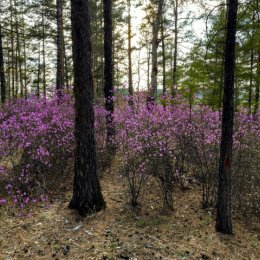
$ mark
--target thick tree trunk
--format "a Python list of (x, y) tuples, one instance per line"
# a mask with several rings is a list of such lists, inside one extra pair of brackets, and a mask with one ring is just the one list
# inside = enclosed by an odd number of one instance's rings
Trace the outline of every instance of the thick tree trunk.
[(63, 89), (64, 85), (64, 44), (63, 25), (63, 0), (57, 0), (56, 4), (57, 12), (57, 71), (56, 88), (58, 96), (61, 94), (61, 90)]
[(73, 196), (71, 201), (69, 207), (73, 209), (77, 209), (82, 216), (102, 210), (105, 206), (105, 204), (101, 192), (99, 181), (97, 175), (95, 146), (94, 129), (93, 93), (92, 60), (91, 37), (89, 0), (72, 0), (72, 30), (73, 50), (74, 72), (75, 115), (75, 139), (76, 143), (75, 156)]
[(234, 102), (234, 82), (235, 60), (236, 29), (237, 17), (238, 0), (229, 0), (228, 5), (228, 15), (227, 30), (225, 50), (224, 84), (224, 97), (223, 104), (222, 127), (222, 132), (220, 152), (219, 173), (218, 199), (217, 206), (216, 231), (227, 234), (232, 234), (231, 196), (231, 175), (232, 157), (233, 135)]
[(156, 14), (154, 18), (153, 24), (153, 28), (152, 47), (152, 67), (151, 80), (151, 84), (149, 92), (148, 103), (154, 102), (155, 97), (157, 93), (158, 81), (158, 56), (157, 51), (159, 43), (158, 36), (160, 22), (162, 15), (164, 0), (158, 0), (157, 6), (157, 10)]
[(109, 146), (109, 148), (112, 148), (111, 145), (113, 141), (114, 135), (113, 114), (114, 110), (113, 91), (113, 65), (112, 42), (112, 0), (103, 0), (103, 4), (104, 26), (104, 56), (105, 60), (104, 69), (104, 89), (105, 103), (105, 107), (108, 113), (106, 118), (107, 130), (107, 143)]
[(1, 26), (0, 24), (0, 75), (1, 91), (1, 104), (3, 105), (5, 103), (6, 99), (6, 83), (4, 67), (3, 49), (2, 37), (2, 33)]

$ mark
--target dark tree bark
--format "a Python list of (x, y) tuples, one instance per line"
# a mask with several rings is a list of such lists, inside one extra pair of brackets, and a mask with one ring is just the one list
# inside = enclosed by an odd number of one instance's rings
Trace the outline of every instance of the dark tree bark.
[[(18, 98), (19, 91), (18, 72), (18, 57), (17, 44), (18, 46), (17, 41), (17, 36), (16, 38), (15, 54), (15, 63), (14, 67), (15, 71), (15, 97)], [(15, 31), (15, 35), (17, 34)]]
[[(259, 105), (260, 87), (260, 45), (258, 41), (257, 48), (257, 63), (256, 80), (255, 97), (255, 101), (254, 114), (257, 114), (259, 111)], [(257, 19), (257, 26), (258, 34), (260, 34), (259, 29), (260, 31), (260, 19), (258, 14)], [(259, 1), (257, 0), (256, 3), (256, 9), (259, 14)]]
[(255, 101), (254, 114), (257, 114), (259, 110), (259, 104), (260, 88), (260, 51), (258, 51), (257, 56), (257, 76), (255, 92)]
[[(104, 56), (105, 60), (104, 69), (104, 89), (105, 103), (105, 107), (108, 113), (106, 118), (107, 130), (107, 144), (110, 146), (112, 143), (114, 137), (113, 114), (114, 110), (113, 93), (113, 59), (112, 48), (113, 50), (112, 41), (112, 1), (110, 0), (103, 0), (103, 5), (104, 27)], [(108, 147), (111, 148), (113, 147)]]
[(3, 52), (2, 35), (1, 24), (0, 27), (0, 75), (1, 91), (1, 104), (3, 105), (5, 103), (6, 99), (6, 82), (5, 78), (4, 63)]
[(99, 181), (97, 176), (96, 157), (94, 131), (93, 91), (92, 60), (91, 35), (90, 24), (90, 17), (89, 0), (71, 0), (72, 9), (72, 31), (73, 51), (74, 73), (75, 116), (75, 138), (76, 144), (75, 155), (73, 196), (69, 206), (72, 209), (77, 209), (82, 216), (102, 210), (106, 206), (102, 196)]
[(7, 61), (7, 86), (8, 92), (7, 92), (8, 94), (7, 99), (9, 99), (10, 101), (11, 97), (11, 77), (10, 62), (11, 64), (10, 60), (11, 52), (12, 51), (8, 50)]
[[(256, 115), (259, 111), (259, 105), (260, 87), (260, 46), (258, 42), (257, 47), (257, 75), (256, 79), (255, 94), (254, 115), (255, 113)], [(260, 20), (259, 15), (257, 15), (257, 33), (259, 36), (260, 32)], [(259, 13), (259, 1), (257, 0), (256, 3), (256, 7), (257, 13)]]
[(36, 95), (39, 99), (40, 95), (40, 89), (41, 73), (41, 45), (39, 42), (39, 47), (38, 52), (39, 50), (38, 57), (38, 71), (37, 82), (36, 91)]
[(64, 86), (64, 41), (63, 22), (63, 0), (57, 0), (56, 4), (57, 12), (57, 73), (56, 86), (57, 94), (60, 95), (62, 90)]
[(157, 51), (159, 43), (158, 36), (160, 22), (162, 15), (164, 0), (158, 0), (157, 3), (157, 9), (156, 14), (154, 18), (153, 24), (153, 28), (152, 47), (152, 65), (151, 80), (151, 84), (149, 92), (148, 103), (149, 103), (153, 102), (157, 93), (158, 77), (157, 79), (158, 71), (158, 56)]
[(222, 114), (222, 132), (220, 152), (219, 173), (218, 199), (217, 204), (216, 231), (227, 234), (232, 234), (231, 195), (231, 175), (232, 157), (233, 135), (234, 102), (234, 82), (235, 60), (236, 29), (237, 17), (238, 0), (229, 0), (228, 5), (228, 12), (227, 29), (225, 50), (224, 85), (223, 116)]

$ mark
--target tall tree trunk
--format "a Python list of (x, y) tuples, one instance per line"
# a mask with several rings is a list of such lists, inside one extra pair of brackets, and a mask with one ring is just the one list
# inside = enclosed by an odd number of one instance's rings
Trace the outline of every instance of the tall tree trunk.
[(257, 76), (255, 92), (255, 101), (254, 114), (258, 114), (256, 113), (259, 112), (259, 103), (260, 87), (260, 51), (258, 51), (257, 56)]
[(41, 71), (41, 45), (39, 41), (39, 47), (38, 52), (39, 50), (38, 63), (38, 69), (37, 84), (36, 91), (36, 95), (39, 99), (40, 95), (40, 87)]
[[(20, 38), (19, 25), (17, 9), (18, 8), (16, 0), (14, 2), (14, 3), (16, 7), (15, 18), (15, 23), (16, 41), (16, 62), (17, 80), (16, 85), (17, 83), (17, 87), (19, 90), (18, 86), (18, 82), (19, 82), (20, 88), (20, 94), (22, 98), (24, 95), (23, 77), (22, 73), (22, 69), (21, 52)], [(19, 68), (19, 72), (18, 70)], [(18, 75), (19, 73), (19, 76)], [(18, 79), (19, 78), (19, 81)]]
[(252, 106), (252, 97), (253, 81), (253, 74), (254, 58), (254, 52), (253, 47), (250, 51), (250, 78), (248, 94), (248, 102), (249, 114), (251, 114)]
[[(99, 44), (98, 31), (97, 29), (99, 24), (98, 17), (99, 19), (98, 14), (97, 12), (93, 12), (93, 19), (92, 23), (96, 29), (93, 39), (93, 83), (94, 99), (98, 97), (98, 56), (98, 46)], [(95, 10), (98, 10), (98, 3), (97, 1), (93, 1), (94, 6)]]
[(24, 95), (26, 99), (28, 95), (27, 80), (27, 65), (26, 56), (27, 58), (26, 53), (26, 43), (25, 32), (25, 28), (23, 25), (23, 32), (22, 30), (23, 38), (22, 36), (23, 40), (23, 49), (24, 65), (24, 85), (25, 83), (24, 88)]
[(19, 88), (18, 77), (19, 79), (18, 74), (18, 52), (17, 48), (18, 44), (17, 41), (17, 37), (16, 39), (15, 58), (15, 67), (14, 65), (15, 71), (15, 97), (18, 98)]
[(112, 0), (103, 0), (103, 5), (104, 27), (104, 56), (105, 60), (104, 71), (104, 89), (105, 103), (105, 107), (108, 113), (106, 117), (107, 131), (107, 143), (111, 149), (112, 148), (111, 144), (112, 144), (114, 136), (113, 114), (114, 110), (113, 91), (113, 66), (112, 43)]
[[(117, 89), (117, 93), (119, 93), (119, 62), (117, 62), (116, 65), (116, 75)], [(119, 55), (117, 54), (116, 54), (117, 56)]]
[(137, 72), (137, 78), (138, 76), (137, 85), (137, 89), (138, 93), (140, 91), (141, 75), (141, 64), (142, 66), (141, 61), (141, 48), (139, 51), (138, 57)]
[(172, 84), (171, 95), (174, 97), (176, 93), (177, 89), (177, 64), (178, 46), (178, 3), (179, 5), (178, 0), (175, 0), (174, 3), (174, 15), (175, 19), (174, 24), (174, 46), (173, 63), (173, 79)]
[(66, 88), (68, 91), (69, 87), (69, 70), (68, 66), (67, 55), (65, 45), (65, 40), (64, 42), (64, 58), (65, 74), (65, 80)]
[(1, 23), (0, 26), (0, 75), (1, 91), (1, 104), (3, 105), (5, 103), (6, 99), (6, 82), (5, 75), (4, 64), (3, 51), (2, 34)]
[(232, 157), (233, 135), (234, 102), (234, 83), (235, 61), (236, 30), (237, 16), (238, 0), (229, 0), (228, 5), (228, 12), (227, 29), (225, 51), (224, 85), (223, 115), (222, 116), (222, 131), (220, 151), (219, 172), (219, 177), (218, 196), (217, 207), (216, 230), (226, 234), (232, 234), (231, 196), (231, 187)]
[[(254, 114), (256, 115), (259, 111), (259, 104), (260, 86), (260, 44), (258, 40), (257, 43), (257, 70), (255, 91), (254, 110)], [(260, 32), (260, 18), (258, 14), (257, 17), (257, 27), (256, 34), (257, 32), (257, 37), (259, 40)], [(259, 2), (260, 1), (256, 0), (256, 10), (259, 15)]]
[(220, 77), (218, 85), (219, 87), (218, 105), (219, 113), (221, 118), (222, 99), (223, 93), (224, 76), (224, 57), (222, 56), (221, 62)]
[(18, 59), (18, 55), (19, 37), (18, 27), (17, 12), (17, 5), (16, 0), (14, 0), (14, 19), (15, 25), (14, 23), (15, 29), (14, 27), (15, 33), (16, 42), (15, 49), (15, 67), (14, 65), (15, 71), (15, 96), (17, 99), (19, 92), (19, 83), (18, 66), (19, 61)]
[(163, 75), (163, 95), (166, 95), (166, 63), (165, 46), (165, 41), (164, 36), (165, 38), (164, 31), (164, 25), (163, 16), (162, 18), (161, 29), (162, 45), (162, 59)]
[(63, 23), (63, 0), (57, 0), (56, 4), (57, 12), (57, 73), (56, 86), (57, 94), (60, 95), (62, 90), (64, 86), (64, 42)]
[[(128, 90), (129, 96), (132, 97), (134, 93), (133, 87), (132, 72), (132, 46), (131, 42), (132, 38), (131, 21), (131, 0), (127, 0), (128, 8), (128, 82), (129, 80), (128, 86), (129, 84)], [(131, 97), (129, 100), (129, 104), (132, 105), (133, 103)]]
[[(103, 98), (104, 92), (104, 58), (103, 58), (105, 54), (104, 53), (104, 47), (101, 52), (100, 50), (100, 58), (99, 56), (100, 62), (100, 70), (102, 71), (101, 76), (99, 91), (100, 91), (100, 96), (102, 96)], [(102, 15), (99, 20), (101, 28), (102, 28), (103, 24), (103, 18), (104, 14), (102, 12)], [(100, 42), (104, 42), (104, 33), (100, 33)]]
[(75, 155), (73, 195), (72, 199), (69, 205), (70, 208), (78, 210), (81, 215), (84, 216), (101, 210), (106, 206), (102, 196), (99, 181), (97, 176), (96, 157), (94, 130), (93, 92), (92, 59), (91, 36), (89, 0), (71, 0), (72, 24), (73, 57), (74, 65), (74, 83), (75, 105), (75, 138), (76, 144)]
[(150, 44), (148, 44), (147, 49), (147, 89), (149, 92), (150, 88), (150, 63), (151, 59)]
[(158, 72), (158, 56), (157, 51), (159, 43), (158, 36), (160, 22), (162, 15), (164, 0), (158, 0), (157, 3), (157, 11), (153, 21), (153, 28), (152, 47), (152, 67), (151, 80), (151, 84), (149, 92), (148, 103), (154, 102), (155, 97), (157, 93), (158, 81), (158, 76), (157, 78)]
[(251, 44), (254, 46), (251, 46), (250, 55), (250, 80), (248, 94), (248, 102), (249, 114), (253, 113), (252, 112), (252, 98), (253, 82), (254, 72), (253, 74), (254, 62), (254, 47), (255, 23), (255, 10), (253, 10), (252, 19), (252, 31)]
[(8, 100), (12, 99), (11, 98), (11, 73), (10, 62), (11, 64), (10, 60), (11, 54), (10, 55), (11, 51), (9, 50), (8, 50), (7, 65), (8, 65), (7, 70), (7, 78), (8, 82), (7, 80), (8, 84), (7, 82), (8, 86)]
[(12, 77), (12, 97), (15, 98), (16, 98), (15, 93), (15, 75), (14, 71), (15, 73), (14, 66), (15, 66), (14, 63), (14, 43), (13, 26), (13, 2), (14, 1), (10, 0), (10, 17), (11, 15), (10, 19), (11, 25), (10, 24), (11, 32), (10, 36), (11, 38), (11, 67), (12, 75), (11, 73)]
[(46, 94), (46, 58), (45, 41), (45, 24), (44, 7), (42, 10), (42, 46), (43, 50), (42, 48), (43, 64), (42, 63), (43, 71), (43, 95), (46, 99), (47, 92)]
[(18, 57), (19, 61), (18, 59), (19, 69), (19, 74), (20, 88), (20, 92), (22, 99), (24, 96), (24, 89), (23, 76), (22, 67), (21, 52), (20, 37), (17, 38), (18, 44), (17, 42), (18, 46), (17, 44)]

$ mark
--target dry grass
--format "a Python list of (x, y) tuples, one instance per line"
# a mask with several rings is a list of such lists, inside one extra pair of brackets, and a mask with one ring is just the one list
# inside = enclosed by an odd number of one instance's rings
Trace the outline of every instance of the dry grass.
[(0, 208), (0, 260), (7, 260), (46, 260), (57, 259), (61, 260), (122, 259), (154, 260), (161, 259), (169, 260), (178, 259), (225, 259), (229, 260), (250, 259), (260, 259), (259, 241), (260, 237), (256, 230), (252, 230), (235, 219), (234, 224), (235, 235), (231, 237), (217, 234), (214, 229), (214, 213), (201, 210), (200, 195), (198, 187), (185, 191), (175, 190), (175, 212), (168, 212), (161, 207), (160, 194), (153, 184), (149, 184), (149, 194), (143, 194), (143, 205), (135, 209), (126, 204), (127, 196), (121, 180), (109, 173), (102, 179), (103, 192), (107, 205), (106, 210), (84, 219), (78, 216), (77, 212), (71, 211), (67, 207), (71, 194), (71, 185), (66, 185), (55, 195), (53, 200), (47, 206), (39, 205), (30, 209), (30, 216), (26, 218), (20, 218), (13, 216), (15, 209)]

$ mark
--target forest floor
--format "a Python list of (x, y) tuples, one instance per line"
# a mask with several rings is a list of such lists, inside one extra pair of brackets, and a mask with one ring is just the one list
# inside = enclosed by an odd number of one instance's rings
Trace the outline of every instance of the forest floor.
[(164, 210), (161, 205), (160, 194), (156, 188), (150, 188), (148, 197), (143, 194), (142, 205), (135, 210), (127, 204), (128, 197), (126, 193), (126, 188), (122, 183), (122, 179), (108, 172), (101, 179), (103, 193), (107, 206), (106, 210), (90, 216), (84, 219), (78, 216), (77, 212), (66, 208), (71, 197), (71, 186), (65, 185), (60, 190), (46, 205), (36, 205), (28, 211), (29, 217), (16, 217), (12, 208), (0, 207), (0, 260), (76, 260), (80, 259), (87, 260), (95, 259), (100, 260), (122, 260), (126, 259), (139, 260), (156, 260), (162, 259), (166, 260), (183, 259), (226, 259), (230, 260), (249, 259), (260, 259), (260, 240), (259, 227), (247, 225), (236, 219), (234, 221), (234, 235), (230, 237), (216, 233), (214, 229), (214, 214), (210, 211), (202, 210), (200, 202), (200, 191), (197, 185), (187, 190), (176, 190), (174, 194), (174, 201), (175, 211), (171, 212)]

